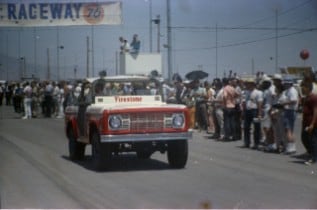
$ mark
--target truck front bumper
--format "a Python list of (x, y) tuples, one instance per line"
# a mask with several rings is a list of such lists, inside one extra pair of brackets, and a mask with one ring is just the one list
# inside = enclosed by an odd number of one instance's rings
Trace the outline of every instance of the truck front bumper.
[(99, 140), (103, 143), (110, 142), (114, 142), (118, 143), (123, 142), (134, 142), (153, 141), (162, 141), (181, 140), (187, 140), (192, 139), (192, 130), (187, 131), (189, 132), (166, 133), (154, 133), (138, 134), (134, 134), (114, 135), (101, 135)]

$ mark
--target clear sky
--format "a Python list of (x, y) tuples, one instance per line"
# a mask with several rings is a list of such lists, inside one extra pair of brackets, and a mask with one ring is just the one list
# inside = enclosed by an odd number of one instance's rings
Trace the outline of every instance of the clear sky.
[[(171, 0), (172, 53), (173, 73), (177, 72), (183, 76), (191, 70), (202, 69), (210, 74), (210, 80), (217, 76), (222, 77), (224, 73), (230, 70), (239, 74), (250, 74), (257, 71), (262, 71), (272, 75), (276, 70), (276, 64), (280, 67), (309, 65), (317, 69), (317, 0)], [(86, 36), (90, 37), (94, 44), (94, 74), (97, 75), (100, 70), (107, 69), (109, 75), (114, 75), (116, 67), (116, 52), (119, 48), (118, 36), (122, 36), (131, 41), (133, 34), (138, 34), (141, 41), (141, 52), (149, 52), (150, 48), (149, 36), (150, 0), (122, 0), (123, 24), (115, 26), (111, 25), (97, 26), (88, 26), (21, 28), (0, 28), (0, 79), (17, 79), (20, 65), (18, 57), (25, 57), (28, 75), (34, 74), (45, 80), (47, 68), (47, 48), (50, 52), (50, 58), (52, 78), (56, 78), (57, 54), (57, 34), (59, 34), (59, 42), (65, 49), (59, 50), (60, 62), (60, 76), (65, 79), (74, 77), (74, 67), (78, 68), (77, 77), (84, 77), (86, 70)], [(161, 18), (160, 30), (161, 34), (160, 40), (163, 59), (164, 76), (167, 76), (167, 49), (162, 45), (167, 44), (166, 0), (152, 0), (152, 20), (159, 14)], [(157, 51), (157, 25), (152, 24), (152, 43), (153, 51)], [(310, 57), (304, 62), (299, 56), (301, 49), (309, 49)], [(278, 39), (276, 39), (276, 22), (278, 27)], [(1, 4), (9, 1), (0, 0)], [(21, 39), (20, 45), (18, 41), (19, 34)], [(276, 48), (278, 53), (276, 58)]]

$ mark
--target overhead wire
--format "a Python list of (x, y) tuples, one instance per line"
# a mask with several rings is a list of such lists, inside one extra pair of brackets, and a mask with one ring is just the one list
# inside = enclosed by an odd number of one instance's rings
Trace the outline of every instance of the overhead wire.
[[(276, 31), (276, 28), (277, 27), (250, 27), (248, 26), (253, 25), (273, 18), (277, 18), (276, 15), (274, 16), (270, 16), (250, 23), (235, 27), (217, 27), (201, 26), (203, 27), (195, 26), (177, 26), (173, 28), (175, 29), (184, 30), (188, 29), (195, 30), (206, 30), (210, 31), (215, 30), (228, 30), (246, 30), (273, 31), (271, 32)], [(317, 29), (316, 27), (308, 28), (303, 28), (289, 27), (289, 26), (294, 24), (288, 24), (287, 26), (279, 27), (277, 29), (279, 31), (295, 31), (295, 32), (279, 35), (277, 38), (276, 36), (270, 37), (261, 38), (259, 39), (239, 41), (235, 43), (217, 46), (219, 48), (231, 47), (236, 46), (244, 45), (268, 40), (278, 38), (286, 37), (307, 32), (316, 31)], [(306, 5), (312, 1), (313, 0), (308, 0), (282, 12), (278, 13), (278, 16), (284, 15), (288, 13)], [(187, 50), (197, 50), (201, 49), (204, 50), (215, 49), (216, 45), (211, 47), (197, 48), (192, 48)], [(263, 34), (257, 35), (257, 37), (261, 37), (270, 35), (273, 33), (267, 33)], [(186, 49), (174, 49), (174, 51), (186, 51)], [(310, 16), (302, 19), (300, 20), (306, 20), (312, 17)]]

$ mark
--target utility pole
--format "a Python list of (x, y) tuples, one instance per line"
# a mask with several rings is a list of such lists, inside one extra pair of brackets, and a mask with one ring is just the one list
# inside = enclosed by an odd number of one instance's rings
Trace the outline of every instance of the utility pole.
[(21, 27), (19, 27), (18, 36), (18, 52), (19, 68), (19, 74), (21, 80), (23, 76), (23, 74), (21, 62)]
[(118, 51), (116, 51), (115, 58), (115, 72), (117, 76), (119, 73), (119, 57), (120, 55)]
[(57, 50), (56, 48), (57, 52), (56, 50), (57, 56), (57, 80), (61, 79), (60, 78), (60, 69), (59, 54), (59, 47), (60, 49), (59, 40), (59, 27), (57, 26), (56, 25), (57, 29)]
[(150, 51), (152, 54), (152, 0), (149, 0), (149, 45)]
[(252, 56), (251, 63), (251, 73), (253, 76), (255, 72), (255, 68), (254, 59)]
[(92, 25), (91, 33), (93, 34), (91, 34), (92, 40), (91, 41), (92, 45), (91, 43), (92, 47), (91, 45), (92, 50), (91, 48), (92, 58), (92, 78), (94, 75), (94, 25)]
[(167, 38), (168, 46), (167, 50), (168, 50), (167, 54), (168, 64), (168, 78), (171, 82), (173, 72), (172, 67), (172, 38), (171, 25), (171, 21), (170, 0), (167, 0), (167, 33)]
[(8, 32), (6, 35), (6, 78), (7, 82), (9, 79), (8, 78), (9, 72), (8, 68), (9, 70), (8, 64), (9, 60), (8, 62), (9, 58), (8, 51), (9, 51), (9, 47), (8, 36)]
[(276, 28), (275, 31), (275, 71), (278, 72), (278, 10), (276, 7), (275, 14), (276, 18), (275, 27)]
[(26, 57), (25, 56), (21, 58), (23, 61), (23, 77), (25, 78), (27, 74), (26, 71), (27, 73), (26, 66)]
[(216, 78), (218, 78), (218, 27), (216, 23), (216, 49), (215, 47), (216, 51)]
[(36, 50), (37, 46), (37, 38), (36, 31), (36, 27), (33, 28), (34, 48), (34, 74), (37, 75), (37, 48)]
[(77, 77), (77, 66), (75, 66), (74, 69), (74, 78), (76, 81)]
[(89, 36), (87, 36), (86, 41), (87, 50), (86, 55), (87, 53), (87, 57), (86, 60), (87, 58), (86, 63), (87, 61), (86, 66), (87, 64), (86, 69), (86, 76), (88, 79), (89, 75), (89, 50), (90, 52), (89, 47)]
[(50, 73), (51, 75), (50, 70), (50, 55), (49, 48), (47, 48), (47, 80), (50, 80), (51, 78), (51, 76)]
[(159, 54), (160, 50), (160, 14), (159, 16), (158, 14), (156, 19), (153, 19), (153, 21), (157, 26), (157, 51)]

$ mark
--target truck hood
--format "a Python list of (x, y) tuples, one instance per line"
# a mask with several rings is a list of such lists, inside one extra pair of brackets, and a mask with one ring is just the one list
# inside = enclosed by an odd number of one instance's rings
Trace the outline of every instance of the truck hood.
[(186, 107), (185, 105), (177, 104), (165, 104), (167, 103), (161, 101), (161, 97), (159, 96), (113, 96), (109, 97), (96, 97), (95, 99), (95, 103), (91, 105), (87, 108), (87, 112), (94, 113), (100, 113), (104, 111), (105, 110), (112, 111), (132, 109), (140, 109), (141, 113), (143, 109), (153, 109), (157, 110), (162, 109), (162, 110), (167, 109), (165, 110), (178, 109), (185, 109)]

